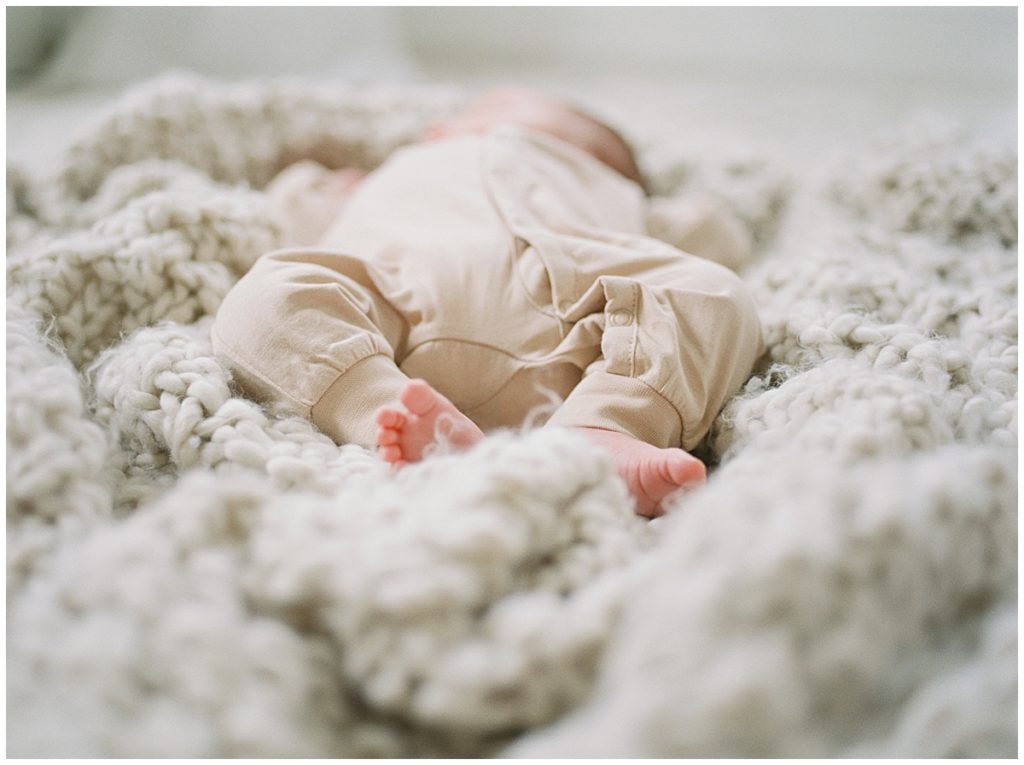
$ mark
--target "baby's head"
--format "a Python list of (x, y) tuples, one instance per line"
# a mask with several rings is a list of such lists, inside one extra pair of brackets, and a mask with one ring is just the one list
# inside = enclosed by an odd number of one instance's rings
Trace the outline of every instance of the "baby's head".
[(489, 92), (455, 116), (430, 127), (424, 137), (429, 140), (467, 134), (477, 134), (485, 132), (498, 124), (512, 123), (550, 134), (565, 141), (590, 154), (624, 176), (646, 189), (646, 184), (637, 164), (632, 149), (615, 130), (582, 111), (535, 91), (518, 88), (503, 88)]

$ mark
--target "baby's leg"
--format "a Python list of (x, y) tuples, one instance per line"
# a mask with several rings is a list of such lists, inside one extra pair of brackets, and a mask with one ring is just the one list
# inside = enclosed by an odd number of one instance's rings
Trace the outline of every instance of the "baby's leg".
[(398, 467), (410, 462), (420, 461), (433, 447), (449, 446), (458, 449), (467, 448), (477, 443), (485, 437), (481, 430), (449, 400), (424, 381), (416, 379), (408, 382), (399, 395), (399, 404), (381, 407), (375, 416), (378, 426), (376, 440), (382, 458)]

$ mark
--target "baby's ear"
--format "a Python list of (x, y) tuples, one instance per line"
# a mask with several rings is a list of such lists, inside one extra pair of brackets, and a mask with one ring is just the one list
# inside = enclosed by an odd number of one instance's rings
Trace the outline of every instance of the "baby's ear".
[(688, 253), (716, 262), (737, 272), (753, 260), (753, 239), (749, 230), (725, 203), (706, 193), (692, 193), (683, 196), (673, 197), (652, 197), (648, 199), (647, 218), (647, 229), (649, 235)]

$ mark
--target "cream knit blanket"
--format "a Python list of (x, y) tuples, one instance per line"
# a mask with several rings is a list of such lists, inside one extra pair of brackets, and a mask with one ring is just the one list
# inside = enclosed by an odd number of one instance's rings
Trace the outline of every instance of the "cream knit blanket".
[(672, 514), (650, 524), (631, 516), (626, 492), (603, 455), (566, 432), (502, 433), (467, 454), (440, 456), (391, 476), (372, 454), (354, 446), (336, 447), (303, 419), (275, 419), (238, 394), (208, 345), (209, 318), (232, 283), (281, 237), (260, 189), (280, 166), (301, 157), (370, 167), (463, 97), (441, 89), (329, 88), (299, 81), (226, 86), (176, 75), (131, 92), (82, 133), (52, 178), (27, 177), (9, 167), (7, 283), (8, 754), (12, 756), (341, 757), (374, 756), (1015, 756), (1017, 741), (1017, 226), (1016, 149), (920, 123), (846, 147), (812, 173), (794, 174), (757, 146), (701, 146), (628, 125), (660, 193), (706, 188), (730, 201), (758, 235), (760, 258), (743, 273), (762, 309), (769, 352), (747, 385), (719, 417), (701, 455), (716, 465), (705, 488), (681, 498)]

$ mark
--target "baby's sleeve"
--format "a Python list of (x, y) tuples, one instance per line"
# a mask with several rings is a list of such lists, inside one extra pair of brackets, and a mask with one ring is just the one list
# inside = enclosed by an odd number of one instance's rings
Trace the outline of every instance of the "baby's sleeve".
[(646, 218), (647, 230), (649, 235), (688, 253), (716, 262), (734, 271), (739, 270), (750, 262), (753, 249), (753, 242), (749, 230), (727, 206), (708, 194), (695, 193), (677, 197), (653, 197), (648, 200)]
[(378, 406), (394, 401), (405, 378), (393, 363), (394, 345), (402, 338), (402, 318), (376, 293), (364, 262), (339, 252), (309, 248), (293, 248), (265, 254), (225, 296), (210, 328), (213, 350), (230, 371), (239, 389), (277, 415), (296, 415), (310, 418), (321, 430), (339, 442), (371, 443), (374, 429), (372, 417)]

